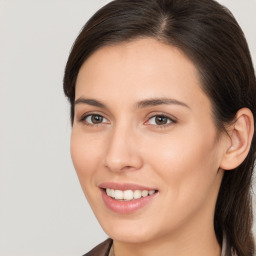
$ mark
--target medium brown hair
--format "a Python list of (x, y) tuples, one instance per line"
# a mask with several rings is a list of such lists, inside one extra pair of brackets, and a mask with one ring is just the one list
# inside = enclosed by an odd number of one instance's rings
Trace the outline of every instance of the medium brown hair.
[[(74, 106), (76, 79), (79, 71), (85, 60), (99, 48), (108, 45), (146, 37), (152, 38), (179, 48), (191, 59), (199, 71), (203, 90), (211, 101), (212, 105), (215, 124), (219, 131), (224, 131), (226, 125), (233, 121), (238, 110), (244, 107), (248, 108), (252, 111), (255, 121), (256, 117), (256, 83), (254, 71), (248, 46), (242, 31), (232, 14), (223, 6), (212, 0), (115, 0), (100, 9), (86, 24), (75, 41), (66, 66), (64, 78), (64, 91), (71, 104), (71, 118), (72, 124), (74, 117)], [(215, 232), (220, 245), (225, 233), (227, 244), (226, 256), (230, 256), (232, 252), (240, 256), (253, 256), (255, 252), (255, 246), (252, 233), (252, 177), (256, 154), (256, 137), (254, 133), (251, 147), (248, 155), (242, 164), (234, 170), (225, 171), (216, 205), (214, 221)]]

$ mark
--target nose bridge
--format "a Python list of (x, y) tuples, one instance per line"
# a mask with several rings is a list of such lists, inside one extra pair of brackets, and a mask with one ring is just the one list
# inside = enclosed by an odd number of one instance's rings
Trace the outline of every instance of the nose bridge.
[(112, 171), (120, 171), (126, 169), (139, 169), (142, 162), (137, 149), (136, 144), (136, 136), (135, 131), (132, 127), (125, 124), (125, 123), (116, 124), (113, 128), (109, 137), (108, 143), (105, 160), (105, 165)]

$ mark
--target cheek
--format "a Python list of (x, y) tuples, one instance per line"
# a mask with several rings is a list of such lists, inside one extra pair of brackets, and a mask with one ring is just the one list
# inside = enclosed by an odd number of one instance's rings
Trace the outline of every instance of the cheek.
[(93, 174), (97, 171), (98, 167), (102, 161), (101, 152), (102, 154), (102, 141), (94, 139), (90, 136), (80, 133), (79, 131), (73, 130), (71, 136), (71, 155), (74, 166), (81, 184), (84, 190), (84, 184), (91, 181)]
[(154, 143), (154, 147), (152, 151), (147, 153), (151, 165), (165, 183), (174, 196), (189, 197), (192, 194), (199, 194), (204, 192), (211, 187), (215, 180), (216, 174), (218, 170), (218, 157), (216, 144), (214, 140), (214, 136), (196, 136), (191, 133), (191, 135), (170, 137), (161, 143)]
[(206, 144), (204, 140), (196, 140), (191, 137), (191, 142), (197, 141), (197, 144), (181, 143), (173, 139), (169, 145), (162, 144), (161, 146), (154, 147), (154, 152), (149, 153), (150, 157), (150, 164), (156, 174), (156, 178), (162, 192), (162, 201), (160, 202), (166, 206), (166, 211), (162, 211), (159, 215), (160, 219), (168, 219), (169, 224), (165, 221), (164, 225), (167, 226), (177, 227), (186, 223), (191, 216), (208, 212), (210, 217), (210, 211), (213, 211), (219, 187), (219, 179), (216, 178), (218, 168), (216, 162), (216, 153), (213, 144), (208, 140)]

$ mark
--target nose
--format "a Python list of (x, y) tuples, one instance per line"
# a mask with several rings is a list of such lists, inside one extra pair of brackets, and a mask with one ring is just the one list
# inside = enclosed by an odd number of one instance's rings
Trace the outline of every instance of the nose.
[(142, 167), (143, 161), (141, 156), (139, 152), (138, 141), (136, 141), (136, 137), (135, 132), (131, 128), (125, 127), (116, 127), (112, 132), (109, 137), (107, 149), (105, 159), (105, 165), (110, 171), (115, 172), (125, 171), (130, 170), (130, 171), (139, 169)]

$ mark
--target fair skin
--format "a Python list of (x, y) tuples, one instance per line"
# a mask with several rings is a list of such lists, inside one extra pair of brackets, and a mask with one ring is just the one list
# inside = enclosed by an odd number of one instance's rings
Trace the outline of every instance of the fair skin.
[[(245, 156), (249, 146), (242, 148), (240, 141), (245, 142), (248, 134), (254, 133), (250, 129), (250, 113), (246, 110), (240, 112), (238, 126), (245, 131), (249, 124), (248, 133), (244, 137), (237, 132), (234, 124), (230, 130), (231, 137), (217, 131), (213, 119), (210, 101), (202, 90), (198, 72), (193, 63), (177, 48), (163, 44), (153, 39), (139, 39), (131, 42), (102, 47), (89, 57), (80, 69), (76, 83), (75, 114), (71, 139), (71, 151), (72, 159), (85, 195), (103, 229), (114, 241), (115, 256), (127, 256), (134, 255), (141, 256), (162, 255), (219, 256), (221, 250), (215, 236), (213, 222), (215, 205), (223, 174), (222, 168), (231, 169), (233, 162), (232, 153), (238, 146)], [(116, 186), (140, 186), (153, 189), (155, 193), (148, 202), (137, 209), (129, 211), (127, 202), (121, 202), (124, 211), (114, 210), (106, 204), (102, 196), (106, 188), (101, 184), (119, 184)], [(232, 135), (236, 144), (232, 145)], [(111, 199), (115, 205), (116, 199)], [(243, 160), (238, 160), (237, 165)]]

